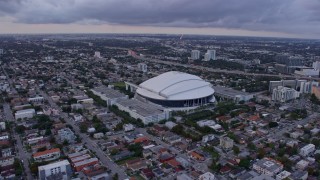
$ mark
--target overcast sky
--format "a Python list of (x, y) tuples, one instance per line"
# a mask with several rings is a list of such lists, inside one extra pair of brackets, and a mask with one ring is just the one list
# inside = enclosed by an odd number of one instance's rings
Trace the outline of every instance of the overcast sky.
[(295, 37), (320, 38), (320, 0), (0, 0), (0, 33), (115, 33), (156, 33), (199, 34), (237, 35)]

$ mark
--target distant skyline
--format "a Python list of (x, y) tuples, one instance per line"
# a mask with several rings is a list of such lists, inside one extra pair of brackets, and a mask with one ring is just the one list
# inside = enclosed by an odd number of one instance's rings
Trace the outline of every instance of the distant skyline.
[(137, 33), (168, 34), (185, 34), (218, 35), (251, 36), (305, 38), (320, 39), (320, 0), (210, 0), (200, 0), (196, 1), (192, 0), (0, 0), (0, 34), (33, 33)]

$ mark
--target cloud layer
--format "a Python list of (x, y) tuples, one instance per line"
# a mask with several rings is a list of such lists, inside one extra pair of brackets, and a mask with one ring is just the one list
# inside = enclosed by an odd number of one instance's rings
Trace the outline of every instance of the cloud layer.
[(113, 24), (143, 26), (184, 27), (210, 27), (227, 28), (260, 31), (270, 31), (287, 33), (304, 34), (316, 36), (320, 36), (320, 0), (0, 0), (0, 16), (13, 17), (17, 23), (36, 24), (68, 24), (72, 23), (91, 24)]

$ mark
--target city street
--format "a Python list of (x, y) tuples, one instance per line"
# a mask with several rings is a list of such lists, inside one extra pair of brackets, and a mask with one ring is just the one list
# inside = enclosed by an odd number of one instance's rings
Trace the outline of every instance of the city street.
[(70, 118), (67, 114), (67, 113), (62, 112), (61, 108), (54, 102), (52, 100), (46, 93), (40, 90), (38, 90), (43, 97), (48, 100), (48, 101), (52, 108), (58, 109), (60, 113), (60, 115), (67, 123), (71, 125), (76, 135), (77, 134), (81, 138), (82, 142), (87, 148), (93, 152), (95, 152), (97, 157), (99, 158), (101, 162), (105, 165), (111, 170), (114, 175), (116, 172), (121, 180), (128, 178), (128, 177), (123, 169), (122, 169), (115, 163), (109, 158), (107, 156), (97, 145), (97, 144), (90, 139), (86, 134), (81, 133), (79, 128)]
[[(25, 152), (24, 147), (22, 141), (19, 135), (15, 133), (15, 130), (12, 131), (13, 135), (13, 136), (16, 140), (16, 148), (18, 152), (18, 159), (22, 160), (22, 161), (26, 175), (27, 175), (27, 179), (30, 180), (34, 179), (32, 175), (30, 170), (28, 161), (28, 157), (31, 157)], [(7, 120), (12, 122), (16, 121), (15, 120), (13, 115), (9, 104), (5, 103), (3, 106), (4, 113)]]

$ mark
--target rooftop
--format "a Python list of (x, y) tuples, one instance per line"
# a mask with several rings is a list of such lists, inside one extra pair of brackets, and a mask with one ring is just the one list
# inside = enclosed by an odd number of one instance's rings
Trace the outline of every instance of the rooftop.
[(163, 108), (162, 108), (158, 106), (146, 103), (133, 99), (122, 99), (124, 100), (119, 100), (118, 103), (119, 104), (130, 109), (130, 110), (134, 111), (139, 114), (145, 117), (155, 115), (162, 113), (163, 113)]
[(102, 94), (107, 97), (110, 98), (116, 98), (125, 97), (126, 95), (119, 92), (119, 91), (109, 88), (105, 86), (99, 86), (101, 87), (97, 87), (93, 89), (92, 90)]
[(60, 152), (60, 149), (59, 148), (55, 148), (53, 149), (47, 150), (40, 152), (36, 152), (38, 153), (33, 154), (33, 157), (37, 157), (42, 156), (48, 154)]

